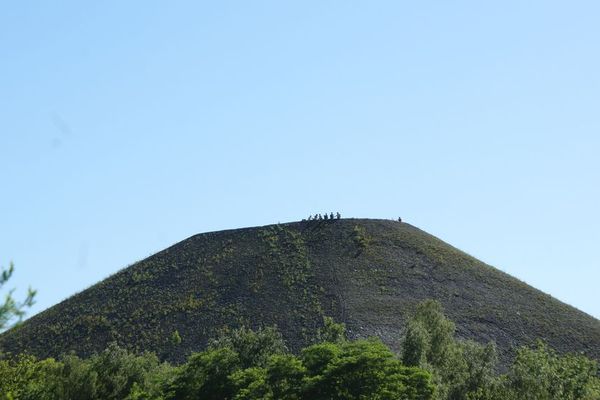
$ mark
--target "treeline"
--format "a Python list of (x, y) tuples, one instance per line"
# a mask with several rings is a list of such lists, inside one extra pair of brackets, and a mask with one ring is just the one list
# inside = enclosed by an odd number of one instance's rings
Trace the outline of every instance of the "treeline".
[(540, 342), (536, 347), (519, 349), (507, 373), (498, 374), (496, 350), (493, 344), (484, 345), (455, 339), (455, 325), (444, 316), (439, 303), (428, 301), (419, 305), (414, 316), (410, 319), (405, 336), (399, 344), (401, 354), (396, 354), (377, 339), (349, 341), (345, 336), (343, 326), (326, 317), (323, 328), (314, 333), (314, 343), (295, 354), (289, 352), (279, 332), (274, 327), (254, 330), (243, 328), (225, 332), (211, 343), (205, 351), (191, 355), (185, 364), (178, 366), (161, 363), (153, 353), (133, 354), (113, 344), (101, 353), (85, 359), (70, 354), (56, 359), (39, 360), (27, 355), (0, 360), (0, 399), (73, 400), (150, 400), (228, 400), (254, 399), (309, 400), (357, 399), (366, 400), (419, 399), (451, 400), (582, 399), (589, 400), (600, 399), (600, 382), (597, 363), (581, 355), (559, 355)]

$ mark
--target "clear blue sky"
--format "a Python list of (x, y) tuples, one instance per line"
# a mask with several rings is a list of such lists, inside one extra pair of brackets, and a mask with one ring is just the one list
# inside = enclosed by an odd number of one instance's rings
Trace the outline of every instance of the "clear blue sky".
[(302, 219), (310, 213), (340, 210), (344, 216), (405, 219), (473, 255), (593, 315), (600, 318), (600, 156), (600, 3), (596, 1), (542, 1), (371, 1), (105, 2), (51, 1), (5, 3), (0, 14), (0, 265), (14, 261), (18, 270), (12, 282), (20, 296), (29, 284), (40, 291), (34, 313), (50, 306), (126, 266), (195, 233)]

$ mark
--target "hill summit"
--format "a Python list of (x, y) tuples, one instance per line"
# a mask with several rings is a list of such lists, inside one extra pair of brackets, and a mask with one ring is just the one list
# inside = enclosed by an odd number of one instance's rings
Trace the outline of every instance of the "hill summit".
[(474, 258), (409, 224), (387, 220), (355, 219), (334, 219), (298, 222), (199, 234), (191, 237), (137, 263), (33, 317), (0, 337), (0, 350), (15, 353), (26, 351), (42, 358), (72, 351), (83, 356), (102, 351), (111, 341), (135, 351), (154, 351), (164, 360), (181, 363), (192, 351), (202, 350), (220, 331), (245, 325), (253, 328), (276, 325), (292, 349), (299, 349), (315, 339), (310, 336), (321, 327), (325, 316), (344, 323), (351, 338), (377, 336), (393, 348), (397, 348), (407, 319), (417, 303), (425, 299), (435, 299), (442, 303), (449, 318), (456, 323), (458, 336), (480, 342), (496, 341), (504, 365), (515, 346), (530, 344), (540, 338), (560, 352), (579, 352), (600, 360), (600, 321)]

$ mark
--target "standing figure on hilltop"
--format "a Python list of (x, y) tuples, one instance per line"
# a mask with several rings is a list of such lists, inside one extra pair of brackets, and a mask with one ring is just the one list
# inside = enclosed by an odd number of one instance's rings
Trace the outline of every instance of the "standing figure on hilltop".
[(334, 215), (332, 211), (330, 214), (330, 215), (329, 219), (332, 220), (334, 219)]
[(341, 219), (341, 214), (338, 212), (336, 212), (336, 219), (339, 219), (337, 220)]
[(324, 215), (324, 220), (328, 220), (328, 215), (326, 212)]

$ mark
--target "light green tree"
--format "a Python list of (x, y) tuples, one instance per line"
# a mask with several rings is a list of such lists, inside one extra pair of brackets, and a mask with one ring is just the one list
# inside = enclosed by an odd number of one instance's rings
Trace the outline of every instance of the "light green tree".
[[(36, 293), (36, 291), (29, 288), (26, 298), (21, 302), (16, 301), (13, 296), (14, 289), (9, 290), (6, 294), (3, 302), (0, 306), (0, 332), (13, 326), (12, 322), (16, 320), (17, 323), (21, 321), (25, 314), (25, 310), (33, 305)], [(14, 265), (11, 261), (7, 269), (2, 268), (0, 272), (0, 290), (2, 290), (14, 273)]]
[(429, 370), (432, 374), (437, 388), (436, 399), (443, 400), (457, 400), (481, 398), (481, 391), (487, 391), (495, 382), (495, 372), (497, 360), (495, 344), (491, 343), (485, 346), (471, 341), (462, 341), (455, 338), (455, 324), (444, 315), (441, 304), (431, 299), (417, 305), (416, 314), (409, 320), (404, 340), (402, 344), (402, 360), (406, 365), (419, 367)]
[(506, 381), (507, 388), (506, 392), (510, 393), (511, 398), (527, 400), (557, 400), (600, 399), (599, 383), (598, 374), (600, 373), (597, 362), (577, 354), (560, 355), (539, 340), (535, 348), (522, 347), (518, 351)]

